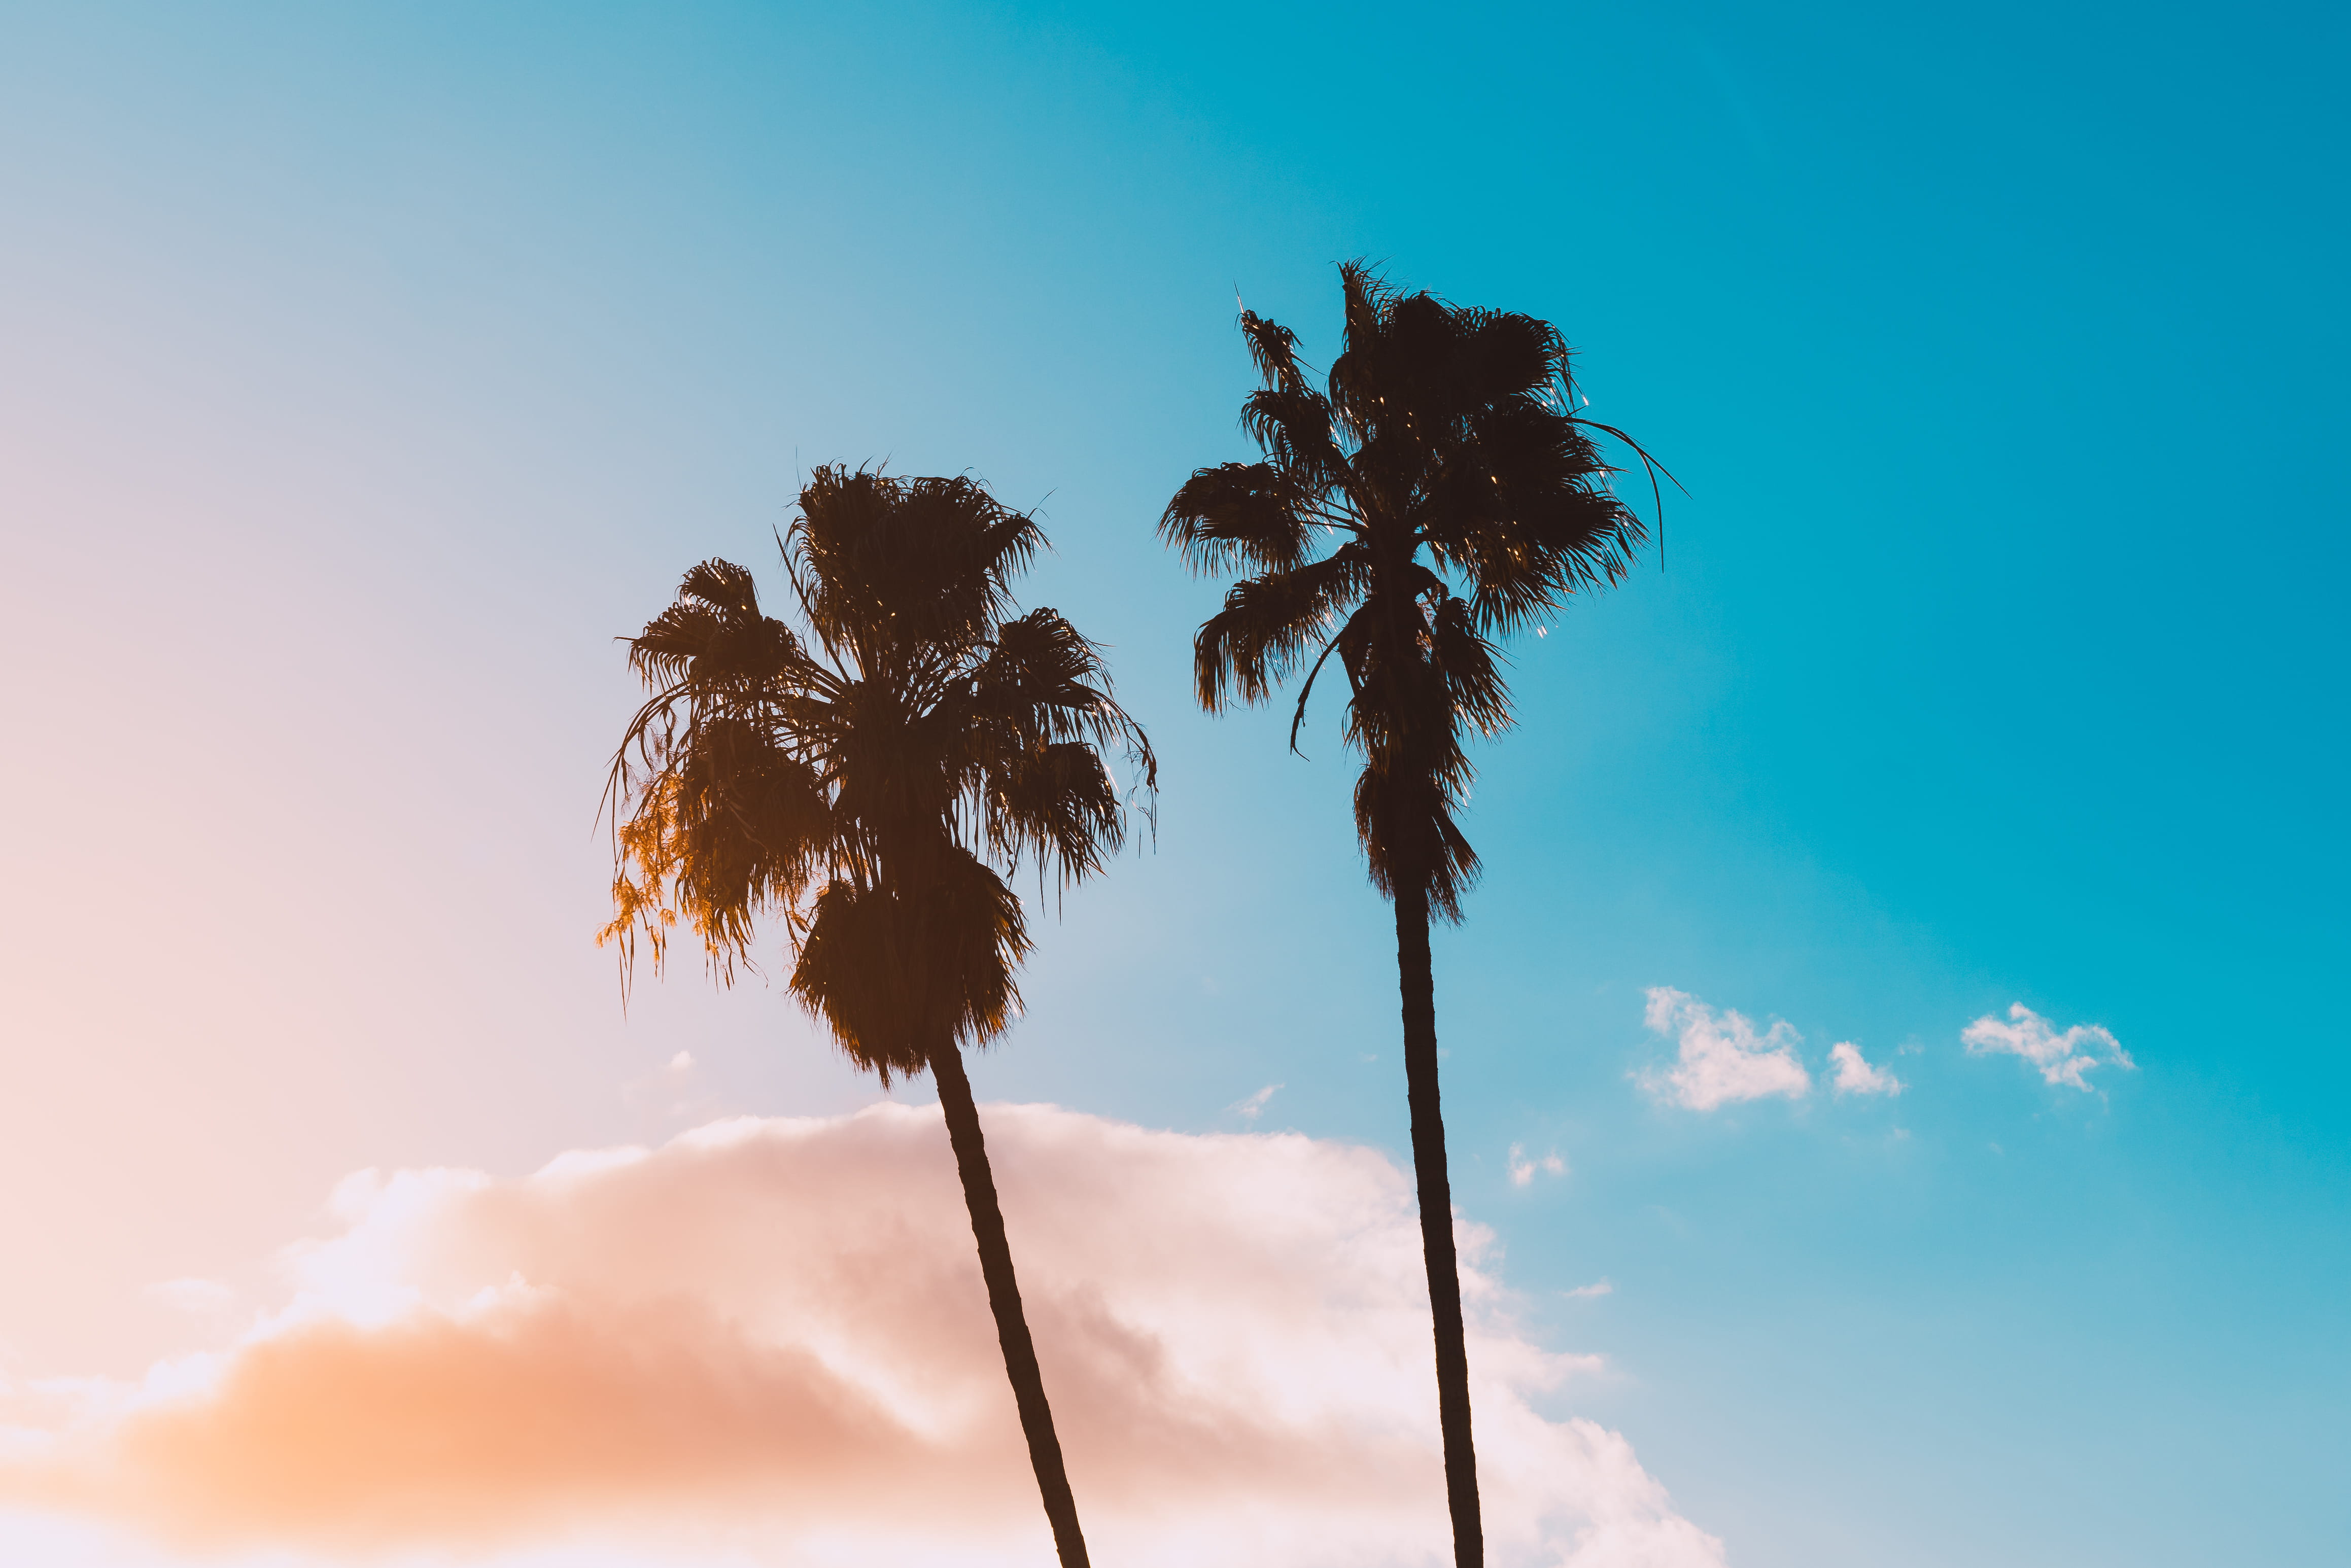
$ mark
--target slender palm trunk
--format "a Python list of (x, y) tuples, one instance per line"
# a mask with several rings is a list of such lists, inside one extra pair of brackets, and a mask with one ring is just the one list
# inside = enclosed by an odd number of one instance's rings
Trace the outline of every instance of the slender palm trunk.
[(1456, 1568), (1483, 1568), (1482, 1525), (1473, 1444), (1464, 1326), (1440, 1101), (1427, 894), (1421, 877), (1398, 874), (1395, 905), (1410, 1127), (1426, 1272), (1434, 1320), (1435, 1354), (1448, 1504), (1453, 1526)]
[(931, 1061), (960, 1176), (1003, 1355), (1061, 1568), (1089, 1568), (1089, 1560), (1020, 1297), (972, 1090), (957, 1048), (951, 1044), (932, 1053)]

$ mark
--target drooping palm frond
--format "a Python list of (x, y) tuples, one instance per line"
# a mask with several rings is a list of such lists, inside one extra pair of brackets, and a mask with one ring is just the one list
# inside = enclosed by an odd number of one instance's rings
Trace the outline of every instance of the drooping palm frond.
[(1019, 754), (989, 773), (983, 817), (988, 850), (1008, 862), (1034, 858), (1041, 875), (1049, 872), (1065, 885), (1095, 873), (1124, 841), (1125, 818), (1122, 795), (1095, 748), (1080, 742), (1048, 744)]
[(638, 935), (644, 934), (657, 971), (665, 958), (667, 932), (681, 916), (702, 936), (707, 961), (724, 977), (747, 958), (758, 914), (790, 909), (818, 869), (832, 834), (829, 803), (807, 757), (778, 741), (765, 712), (799, 689), (814, 672), (789, 628), (761, 614), (750, 575), (730, 562), (703, 561), (686, 574), (678, 599), (630, 643), (630, 664), (656, 693), (633, 717), (615, 757), (606, 789), (615, 831), (615, 917), (599, 939), (620, 944), (624, 981), (633, 967)]
[(1202, 625), (1195, 643), (1196, 694), (1204, 708), (1216, 713), (1233, 701), (1260, 703), (1329, 632), (1346, 608), (1361, 597), (1372, 566), (1367, 550), (1352, 540), (1328, 556), (1289, 570), (1270, 571), (1238, 582), (1228, 591), (1223, 608)]
[(1419, 831), (1434, 842), (1434, 851), (1419, 853), (1416, 873), (1432, 916), (1458, 925), (1462, 918), (1461, 898), (1474, 884), (1481, 870), (1479, 857), (1454, 821), (1455, 803), (1440, 798), (1431, 804), (1426, 789), (1401, 789), (1404, 780), (1387, 768), (1368, 765), (1359, 776), (1353, 797), (1353, 815), (1372, 883), (1382, 894), (1393, 900), (1399, 891), (1395, 828), (1406, 817), (1416, 817)]
[(1203, 574), (1220, 572), (1243, 565), (1256, 570), (1288, 571), (1305, 563), (1318, 520), (1318, 492), (1291, 480), (1271, 463), (1229, 463), (1196, 471), (1176, 493), (1158, 525), (1161, 538), (1180, 550), (1187, 566)]
[(1500, 657), (1494, 645), (1478, 632), (1470, 607), (1459, 599), (1447, 596), (1429, 619), (1428, 660), (1444, 680), (1447, 709), (1486, 738), (1499, 736), (1513, 724), (1511, 697), (1500, 672)]
[(1005, 1030), (1019, 1009), (1016, 968), (1030, 946), (1019, 899), (993, 871), (965, 852), (942, 855), (918, 900), (895, 889), (835, 878), (819, 893), (808, 915), (789, 984), (793, 996), (824, 1024), (851, 1061), (890, 1082), (893, 1075), (912, 1076), (926, 1070), (935, 1051), (988, 1040)]
[[(1032, 860), (1040, 873), (1068, 886), (1100, 868), (1124, 841), (1130, 797), (1148, 817), (1156, 782), (1156, 758), (1144, 732), (1113, 698), (1099, 650), (1056, 612), (1041, 609), (1003, 625), (972, 676), (967, 766), (969, 796), (990, 852), (1009, 867)], [(1134, 782), (1131, 795), (1121, 793), (1102, 754), (1121, 749)]]
[(1241, 426), (1259, 444), (1274, 469), (1300, 492), (1314, 495), (1344, 488), (1351, 476), (1347, 455), (1330, 400), (1308, 389), (1281, 387), (1258, 390), (1245, 399)]
[(1107, 680), (1099, 650), (1056, 612), (1043, 608), (998, 626), (988, 650), (972, 672), (975, 721), (998, 728), (1008, 727), (1024, 741), (1047, 742), (1088, 738), (1105, 745), (1119, 743), (1128, 730), (1107, 690)]

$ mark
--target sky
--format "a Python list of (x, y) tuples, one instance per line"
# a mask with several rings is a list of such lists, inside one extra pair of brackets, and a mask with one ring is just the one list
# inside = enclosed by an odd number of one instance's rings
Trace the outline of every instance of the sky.
[[(1673, 467), (1662, 558), (1510, 649), (1520, 728), (1485, 749), (1467, 826), (1486, 876), (1435, 953), (1454, 1191), (1476, 1270), (1474, 1362), (1500, 1562), (1664, 1567), (2322, 1561), (2351, 1536), (2338, 1413), (2351, 1395), (2351, 1088), (2331, 986), (2346, 972), (2345, 473), (2346, 24), (2322, 7), (1546, 7), (0, 6), (0, 1538), (10, 1556), (101, 1568), (240, 1563), (1042, 1560), (1021, 1476), (984, 1463), (1008, 1430), (925, 1083), (882, 1093), (758, 975), (723, 993), (684, 965), (620, 1005), (596, 797), (635, 695), (616, 645), (713, 554), (767, 574), (801, 475), (826, 461), (975, 476), (1041, 518), (1055, 548), (1019, 588), (1098, 640), (1164, 763), (1156, 835), (1039, 920), (1021, 1023), (974, 1065), (1061, 1407), (1081, 1507), (1119, 1552), (1433, 1562), (1442, 1538), (1415, 1312), (1392, 927), (1354, 850), (1335, 707), (1317, 707), (1291, 757), (1279, 709), (1208, 720), (1189, 702), (1188, 639), (1217, 601), (1153, 537), (1166, 497), (1196, 465), (1248, 457), (1237, 298), (1332, 352), (1342, 259), (1371, 258), (1397, 284), (1553, 320), (1576, 348), (1583, 393)], [(538, 1407), (673, 1435), (634, 1449), (487, 1437), (489, 1488), (380, 1459)], [(1001, 1478), (896, 1506), (856, 1471)], [(755, 1261), (766, 1235), (797, 1239), (800, 1273)]]

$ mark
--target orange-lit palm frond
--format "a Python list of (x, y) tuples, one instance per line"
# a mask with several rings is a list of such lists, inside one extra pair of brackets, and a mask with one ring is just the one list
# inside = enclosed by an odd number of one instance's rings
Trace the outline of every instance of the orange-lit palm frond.
[(633, 961), (637, 934), (647, 936), (657, 970), (665, 956), (667, 931), (682, 916), (701, 936), (711, 965), (724, 976), (747, 956), (756, 916), (764, 910), (787, 910), (799, 898), (832, 838), (829, 804), (810, 759), (781, 741), (768, 717), (777, 703), (820, 676), (787, 627), (761, 614), (750, 575), (731, 563), (713, 559), (690, 570), (674, 603), (630, 642), (630, 664), (656, 692), (632, 721), (613, 762), (607, 797), (616, 831), (615, 917), (601, 939), (620, 943), (624, 976)]

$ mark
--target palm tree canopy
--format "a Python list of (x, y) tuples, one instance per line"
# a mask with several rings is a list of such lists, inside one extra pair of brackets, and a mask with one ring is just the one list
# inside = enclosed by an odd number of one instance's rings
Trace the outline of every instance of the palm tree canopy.
[(615, 917), (602, 936), (620, 943), (625, 976), (642, 933), (660, 966), (668, 931), (681, 916), (701, 937), (715, 973), (730, 981), (763, 913), (784, 915), (795, 961), (789, 988), (856, 1061), (883, 1074), (920, 1072), (936, 1050), (993, 1040), (1019, 1010), (1015, 969), (1029, 945), (1019, 900), (1004, 880), (1026, 863), (1066, 886), (1093, 873), (1125, 841), (1130, 804), (1102, 757), (1123, 748), (1144, 810), (1155, 786), (1155, 761), (1143, 731), (1113, 699), (1099, 651), (1050, 608), (1016, 614), (1009, 582), (1045, 542), (1033, 517), (1004, 507), (969, 478), (894, 478), (876, 470), (819, 467), (781, 543), (801, 622), (798, 629), (762, 612), (750, 572), (723, 559), (688, 571), (674, 602), (629, 642), (631, 665), (653, 693), (631, 723), (607, 786), (616, 824)]
[(1437, 913), (1456, 921), (1478, 860), (1453, 819), (1472, 778), (1465, 732), (1495, 736), (1512, 721), (1496, 641), (1557, 613), (1573, 595), (1622, 580), (1646, 531), (1617, 497), (1592, 433), (1622, 434), (1579, 417), (1569, 348), (1552, 325), (1525, 315), (1452, 306), (1432, 295), (1395, 290), (1359, 262), (1341, 267), (1345, 308), (1343, 346), (1318, 391), (1290, 330), (1244, 308), (1239, 322), (1264, 384), (1246, 400), (1241, 421), (1265, 457), (1199, 469), (1176, 491), (1160, 523), (1160, 534), (1199, 573), (1245, 572), (1196, 639), (1196, 695), (1208, 711), (1260, 701), (1311, 658), (1292, 725), (1292, 742), (1322, 665), (1335, 653), (1351, 686), (1344, 737), (1366, 760), (1354, 797), (1357, 825), (1374, 883), (1393, 897), (1399, 874), (1416, 882)]

